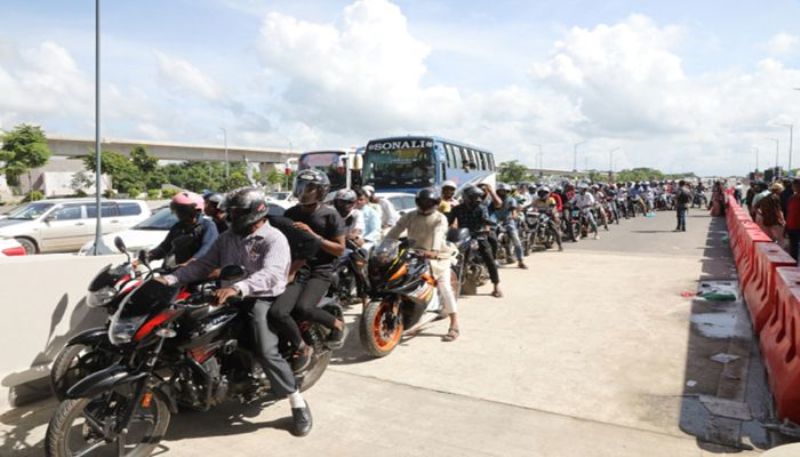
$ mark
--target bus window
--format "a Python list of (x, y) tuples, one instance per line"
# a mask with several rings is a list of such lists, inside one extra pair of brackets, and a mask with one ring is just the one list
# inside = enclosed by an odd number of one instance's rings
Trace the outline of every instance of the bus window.
[(478, 169), (479, 165), (478, 159), (477, 155), (474, 150), (469, 149), (468, 152), (470, 159), (470, 165), (471, 169)]
[(487, 155), (489, 160), (490, 166), (490, 171), (494, 171), (495, 169), (495, 165), (493, 157), (493, 154), (490, 153)]
[(478, 156), (479, 160), (479, 169), (483, 171), (488, 169), (485, 154), (483, 151), (476, 151), (476, 155)]
[(451, 168), (454, 166), (453, 153), (451, 148), (449, 144), (444, 144), (445, 153), (446, 161), (446, 166)]

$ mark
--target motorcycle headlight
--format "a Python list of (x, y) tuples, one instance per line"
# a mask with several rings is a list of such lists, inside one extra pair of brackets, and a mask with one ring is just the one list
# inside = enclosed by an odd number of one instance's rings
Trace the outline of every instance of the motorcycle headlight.
[(130, 342), (137, 331), (147, 318), (147, 315), (123, 319), (121, 318), (113, 319), (108, 331), (109, 340), (114, 345), (122, 345)]
[(117, 291), (114, 287), (108, 286), (100, 289), (96, 291), (89, 292), (86, 298), (86, 304), (88, 307), (95, 308), (102, 307), (108, 304), (117, 294)]

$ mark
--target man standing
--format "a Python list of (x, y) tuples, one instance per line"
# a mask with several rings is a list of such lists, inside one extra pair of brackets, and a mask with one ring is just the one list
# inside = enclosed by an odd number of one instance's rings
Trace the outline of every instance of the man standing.
[(786, 220), (786, 232), (789, 242), (789, 251), (791, 256), (798, 261), (798, 253), (800, 241), (800, 177), (796, 177), (792, 182), (793, 195), (789, 200), (787, 205)]
[(683, 180), (679, 180), (678, 187), (675, 197), (675, 204), (677, 216), (677, 226), (675, 230), (676, 232), (681, 231), (686, 232), (686, 214), (691, 200), (691, 196), (686, 186), (686, 182)]
[(378, 197), (373, 186), (363, 186), (362, 188), (367, 195), (371, 203), (380, 207), (383, 228), (388, 228), (394, 226), (399, 219), (399, 214), (390, 200)]

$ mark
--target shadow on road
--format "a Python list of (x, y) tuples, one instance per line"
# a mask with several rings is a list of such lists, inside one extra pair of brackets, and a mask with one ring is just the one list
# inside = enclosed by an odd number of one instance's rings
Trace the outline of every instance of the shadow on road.
[[(685, 433), (695, 436), (699, 447), (707, 451), (717, 453), (733, 453), (754, 448), (767, 449), (777, 444), (776, 438), (763, 428), (762, 423), (770, 421), (773, 414), (770, 394), (760, 353), (747, 310), (738, 291), (738, 282), (729, 244), (725, 218), (712, 218), (706, 239), (698, 290), (716, 287), (730, 287), (736, 291), (736, 301), (711, 301), (698, 297), (692, 300), (688, 337), (688, 346), (679, 426)], [(714, 361), (713, 357), (723, 361)]]

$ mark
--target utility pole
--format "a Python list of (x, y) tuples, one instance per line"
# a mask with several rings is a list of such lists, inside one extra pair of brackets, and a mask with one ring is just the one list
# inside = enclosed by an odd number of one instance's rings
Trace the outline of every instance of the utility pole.
[(534, 144), (532, 145), (538, 147), (539, 151), (537, 159), (539, 172), (539, 177), (543, 176), (543, 155), (542, 148), (541, 144)]
[(577, 148), (578, 146), (586, 143), (586, 141), (580, 141), (582, 142), (574, 143), (573, 147), (574, 151), (573, 172), (577, 172), (577, 152), (578, 154)]
[(759, 148), (757, 147), (753, 147), (754, 150), (755, 148), (755, 158), (756, 156), (755, 165), (755, 171), (758, 171), (759, 165)]
[(775, 174), (777, 175), (778, 173), (779, 159), (779, 139), (777, 138), (767, 138), (767, 139), (775, 142), (776, 146), (775, 170)]
[(787, 172), (791, 172), (792, 166), (792, 160), (793, 138), (793, 124), (778, 124), (778, 125), (789, 128), (790, 137), (789, 138), (789, 152), (788, 165)]
[(101, 163), (102, 159), (101, 150), (101, 111), (100, 70), (100, 0), (95, 0), (96, 11), (95, 38), (96, 43), (95, 58), (95, 159), (96, 163), (95, 178), (96, 196), (95, 194), (96, 210), (96, 225), (93, 255), (102, 255), (111, 253), (111, 251), (105, 244), (103, 240), (101, 199), (102, 186)]
[(229, 168), (228, 151), (227, 132), (226, 128), (222, 127), (220, 127), (220, 129), (223, 133), (224, 144), (225, 166), (225, 175), (226, 179), (229, 178)]

